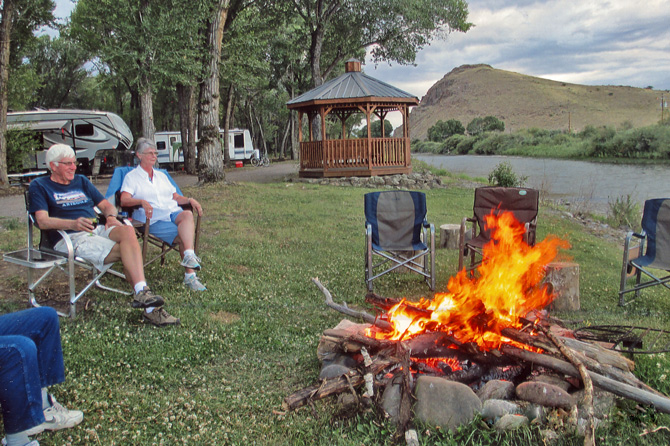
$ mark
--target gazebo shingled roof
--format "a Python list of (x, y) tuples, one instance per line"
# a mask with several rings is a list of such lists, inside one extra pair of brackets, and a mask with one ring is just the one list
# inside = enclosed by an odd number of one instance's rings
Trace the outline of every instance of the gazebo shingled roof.
[[(309, 141), (303, 141), (302, 126), (299, 127), (300, 151), (300, 177), (369, 176), (411, 172), (409, 130), (409, 107), (418, 105), (419, 101), (417, 97), (386, 83), (366, 75), (360, 71), (360, 61), (350, 60), (345, 63), (346, 72), (340, 76), (287, 102), (287, 108), (298, 110), (300, 123), (304, 113), (309, 116)], [(403, 135), (399, 138), (373, 138), (371, 134), (371, 115), (374, 114), (383, 122), (387, 114), (397, 110), (403, 114)], [(325, 119), (331, 112), (342, 121), (342, 139), (327, 139), (323, 137), (321, 141), (313, 141), (312, 123), (318, 115), (321, 119), (321, 136), (326, 134)], [(356, 113), (363, 113), (366, 117), (368, 132), (368, 138), (346, 139), (345, 130), (347, 118)]]
[(337, 99), (374, 98), (397, 99), (408, 99), (412, 102), (416, 101), (418, 104), (418, 99), (413, 95), (386, 83), (371, 77), (359, 71), (351, 71), (345, 73), (338, 77), (327, 82), (322, 85), (299, 96), (287, 102), (288, 108), (296, 108), (297, 105), (310, 102), (335, 100)]

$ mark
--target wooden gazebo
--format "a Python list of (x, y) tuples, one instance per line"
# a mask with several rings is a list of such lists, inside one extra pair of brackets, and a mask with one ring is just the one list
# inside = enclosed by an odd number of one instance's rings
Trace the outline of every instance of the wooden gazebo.
[[(305, 142), (301, 124), (299, 128), (300, 152), (300, 177), (337, 177), (391, 175), (411, 172), (409, 125), (409, 107), (419, 105), (419, 99), (410, 94), (362, 73), (360, 61), (350, 60), (345, 63), (346, 73), (287, 102), (287, 108), (297, 110), (300, 124), (307, 113), (309, 124), (309, 138)], [(402, 137), (371, 137), (371, 118), (374, 113), (381, 121), (382, 127), (388, 113), (397, 111), (402, 114), (403, 130)], [(365, 114), (368, 132), (367, 138), (346, 138), (346, 122), (349, 117), (359, 113)], [(342, 122), (341, 139), (326, 139), (326, 118), (332, 114)], [(320, 120), (321, 140), (314, 140), (313, 123), (318, 116)]]

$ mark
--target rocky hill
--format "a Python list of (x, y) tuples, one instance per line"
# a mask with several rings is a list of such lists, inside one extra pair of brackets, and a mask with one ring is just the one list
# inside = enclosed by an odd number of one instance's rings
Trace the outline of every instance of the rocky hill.
[(474, 117), (494, 116), (504, 121), (506, 131), (514, 131), (525, 128), (536, 128), (581, 131), (586, 125), (619, 127), (625, 123), (629, 123), (636, 127), (651, 125), (659, 122), (661, 115), (660, 103), (661, 91), (623, 86), (588, 86), (554, 81), (497, 69), (487, 65), (464, 65), (453, 70), (432, 86), (410, 114), (410, 138), (425, 140), (429, 128), (439, 120), (458, 119), (465, 127)]

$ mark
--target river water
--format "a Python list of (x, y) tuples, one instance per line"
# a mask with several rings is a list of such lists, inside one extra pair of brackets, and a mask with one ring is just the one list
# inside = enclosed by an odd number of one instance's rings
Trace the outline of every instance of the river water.
[(621, 197), (625, 197), (630, 194), (632, 199), (641, 204), (647, 199), (670, 197), (670, 165), (625, 165), (566, 160), (497, 156), (413, 154), (413, 158), (456, 174), (487, 178), (490, 172), (503, 161), (509, 162), (517, 176), (527, 176), (525, 186), (539, 189), (547, 194), (548, 198), (565, 202), (575, 206), (586, 206), (583, 210), (606, 211), (609, 202)]

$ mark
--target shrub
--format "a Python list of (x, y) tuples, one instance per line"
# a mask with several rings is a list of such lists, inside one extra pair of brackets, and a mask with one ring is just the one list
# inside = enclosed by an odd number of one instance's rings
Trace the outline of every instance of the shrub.
[(458, 145), (463, 141), (470, 138), (466, 136), (461, 134), (452, 135), (445, 140), (443, 146), (442, 153), (458, 152)]
[(37, 149), (41, 147), (41, 143), (37, 137), (38, 133), (28, 130), (8, 130), (6, 134), (7, 154), (7, 168), (8, 172), (22, 172), (24, 167), (31, 167), (27, 164), (33, 164), (28, 161), (29, 156)]
[(639, 225), (640, 217), (641, 217), (639, 203), (634, 202), (630, 194), (624, 196), (616, 197), (613, 201), (609, 200), (608, 221), (612, 227), (625, 227), (632, 229)]
[(476, 139), (471, 137), (467, 137), (458, 142), (457, 147), (457, 152), (460, 154), (468, 154), (472, 149), (476, 141)]
[(510, 135), (494, 132), (496, 133), (491, 132), (485, 134), (478, 138), (473, 148), (475, 153), (488, 155), (491, 154), (501, 154), (514, 147), (514, 146), (521, 138), (514, 135)]
[(510, 163), (505, 161), (497, 165), (489, 174), (488, 178), (489, 184), (496, 186), (507, 187), (523, 186), (528, 177), (524, 176), (519, 176), (514, 172)]

